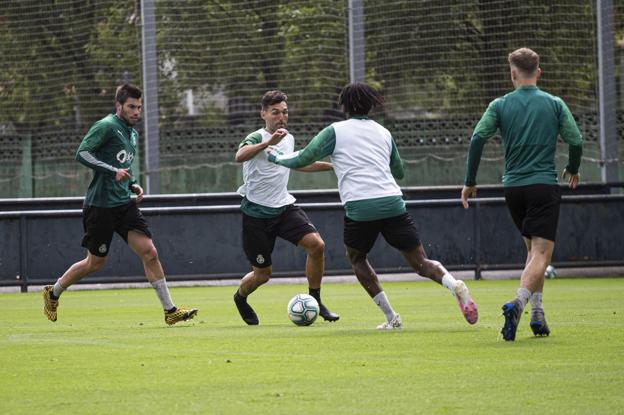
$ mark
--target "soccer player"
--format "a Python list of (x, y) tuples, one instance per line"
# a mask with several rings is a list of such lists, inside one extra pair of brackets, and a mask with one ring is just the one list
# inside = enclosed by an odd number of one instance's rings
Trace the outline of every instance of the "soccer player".
[(428, 259), (413, 220), (406, 209), (401, 190), (395, 180), (404, 177), (404, 165), (390, 132), (382, 126), (368, 117), (369, 111), (383, 103), (383, 98), (378, 91), (364, 83), (353, 83), (344, 87), (339, 97), (339, 103), (348, 120), (334, 123), (324, 129), (312, 139), (308, 146), (298, 152), (290, 153), (275, 147), (269, 149), (269, 160), (279, 165), (291, 168), (301, 168), (330, 155), (338, 180), (339, 194), (345, 209), (344, 226), (344, 240), (348, 259), (359, 282), (384, 314), (386, 321), (379, 325), (377, 329), (400, 329), (402, 325), (400, 315), (395, 312), (375, 272), (368, 261), (367, 256), (380, 232), (390, 245), (399, 250), (417, 273), (441, 284), (455, 296), (466, 320), (471, 324), (477, 323), (478, 315), (477, 308), (464, 282), (456, 279), (438, 262)]
[[(305, 249), (307, 254), (306, 273), (309, 285), (309, 294), (318, 301), (320, 308), (320, 315), (327, 321), (333, 322), (339, 319), (339, 315), (332, 312), (322, 303), (320, 292), (321, 282), (324, 270), (324, 242), (304, 211), (294, 204), (295, 199), (287, 190), (290, 170), (269, 163), (264, 150), (269, 146), (275, 146), (285, 152), (292, 152), (294, 148), (294, 137), (286, 130), (288, 119), (287, 95), (280, 91), (272, 90), (262, 96), (260, 117), (265, 121), (265, 127), (250, 134), (240, 144), (234, 160), (243, 163), (243, 174), (244, 184), (237, 190), (243, 197), (241, 204), (243, 224), (243, 248), (253, 270), (244, 276), (234, 296), (234, 301), (243, 320), (249, 325), (259, 325), (259, 320), (255, 312), (247, 301), (247, 297), (260, 286), (269, 281), (272, 271), (272, 253), (277, 236)], [(325, 162), (318, 162), (300, 171), (310, 172), (332, 170), (332, 164)]]
[[(139, 121), (142, 107), (142, 90), (128, 83), (117, 87), (115, 99), (116, 112), (105, 117), (94, 124), (83, 139), (77, 151), (76, 157), (78, 161), (94, 171), (94, 176), (88, 188), (83, 207), (83, 225), (85, 234), (81, 245), (87, 249), (86, 258), (72, 265), (57, 281), (53, 286), (43, 287), (44, 313), (50, 321), (57, 321), (57, 309), (62, 292), (88, 275), (101, 269), (105, 264), (114, 232), (118, 233), (142, 261), (147, 279), (154, 288), (164, 310), (165, 322), (170, 325), (193, 318), (199, 310), (193, 308), (189, 310), (175, 306), (170, 296), (162, 267), (146, 221), (136, 205), (143, 199), (143, 190), (132, 177), (131, 165), (137, 150), (138, 132), (132, 127)], [(132, 193), (136, 194), (136, 202), (131, 199)]]
[(476, 195), (476, 176), (483, 147), (487, 139), (500, 130), (505, 153), (505, 170), (503, 178), (504, 193), (509, 212), (525, 243), (527, 250), (527, 257), (516, 298), (502, 306), (505, 321), (501, 332), (505, 341), (515, 341), (517, 327), (525, 305), (530, 301), (532, 308), (530, 326), (535, 336), (550, 335), (550, 330), (545, 319), (542, 302), (545, 271), (550, 262), (554, 247), (559, 214), (561, 193), (555, 168), (555, 156), (558, 134), (569, 146), (569, 162), (562, 175), (571, 189), (575, 189), (580, 179), (578, 171), (582, 153), (582, 137), (571, 113), (564, 101), (537, 88), (537, 80), (541, 73), (538, 54), (526, 47), (511, 52), (508, 57), (514, 91), (492, 101), (474, 130), (470, 144), (465, 184), (460, 195), (464, 208), (468, 208), (468, 198)]

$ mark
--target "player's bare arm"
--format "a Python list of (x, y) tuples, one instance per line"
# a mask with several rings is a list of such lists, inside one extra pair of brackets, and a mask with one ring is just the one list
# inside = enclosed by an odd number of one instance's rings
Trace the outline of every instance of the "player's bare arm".
[(327, 162), (318, 161), (306, 167), (296, 169), (297, 171), (304, 172), (316, 172), (333, 170), (333, 166), (331, 162)]
[(249, 160), (255, 157), (259, 153), (263, 151), (268, 147), (278, 144), (284, 137), (288, 135), (288, 131), (283, 128), (278, 128), (273, 134), (269, 140), (259, 143), (255, 144), (251, 144), (245, 145), (238, 150), (235, 157), (235, 162), (244, 162)]

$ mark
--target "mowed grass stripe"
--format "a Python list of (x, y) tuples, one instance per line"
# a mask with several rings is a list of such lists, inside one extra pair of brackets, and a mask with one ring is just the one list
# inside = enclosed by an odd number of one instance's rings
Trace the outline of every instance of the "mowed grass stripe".
[(518, 281), (468, 281), (480, 311), (480, 321), (473, 327), (465, 322), (451, 294), (432, 282), (383, 284), (395, 309), (401, 314), (405, 328), (399, 332), (379, 332), (374, 329), (384, 318), (361, 287), (354, 284), (326, 285), (323, 289), (323, 300), (342, 317), (336, 324), (319, 321), (309, 327), (297, 327), (287, 319), (286, 304), (296, 293), (307, 292), (306, 286), (274, 285), (262, 287), (249, 298), (261, 319), (258, 327), (245, 326), (231, 301), (235, 287), (173, 288), (172, 294), (177, 304), (201, 308), (196, 320), (167, 327), (152, 289), (139, 289), (65, 292), (61, 299), (58, 322), (52, 324), (43, 316), (40, 292), (0, 294), (0, 412), (13, 414), (50, 412), (85, 414), (135, 413), (286, 414), (298, 413), (351, 414), (434, 414), (519, 412), (585, 414), (622, 413), (624, 405), (624, 307), (621, 300), (624, 279), (557, 279), (547, 281), (544, 303), (552, 335), (547, 338), (532, 338), (528, 314), (524, 313), (515, 343), (504, 343), (498, 333), (502, 324), (500, 306), (514, 295)]

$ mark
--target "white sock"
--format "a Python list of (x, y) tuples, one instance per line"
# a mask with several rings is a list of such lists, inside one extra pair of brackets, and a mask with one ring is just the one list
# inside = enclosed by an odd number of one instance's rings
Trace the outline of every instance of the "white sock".
[(442, 278), (442, 285), (454, 294), (454, 290), (455, 284), (457, 281), (450, 273), (446, 272)]
[(164, 278), (151, 282), (152, 287), (154, 288), (159, 299), (162, 305), (164, 310), (169, 310), (175, 307), (171, 298), (165, 278)]
[(543, 309), (542, 300), (543, 293), (541, 292), (533, 292), (530, 298), (531, 308), (534, 310), (539, 309)]
[(384, 291), (379, 292), (373, 299), (376, 305), (382, 310), (385, 315), (387, 322), (391, 321), (396, 314), (392, 308), (386, 295)]
[(58, 298), (65, 290), (65, 288), (61, 285), (59, 281), (57, 280), (53, 287), (53, 295)]
[(531, 296), (531, 292), (526, 288), (522, 287), (517, 290), (517, 296), (516, 298), (520, 301), (523, 308), (523, 310)]

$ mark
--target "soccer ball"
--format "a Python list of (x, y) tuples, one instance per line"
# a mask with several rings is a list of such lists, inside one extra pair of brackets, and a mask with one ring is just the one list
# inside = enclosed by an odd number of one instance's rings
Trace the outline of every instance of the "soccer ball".
[(550, 279), (556, 278), (557, 274), (556, 270), (552, 265), (548, 265), (546, 269), (544, 274), (545, 278)]
[(307, 326), (312, 324), (317, 318), (319, 314), (319, 304), (315, 298), (306, 294), (298, 294), (289, 301), (287, 308), (288, 318), (295, 324), (301, 326)]

